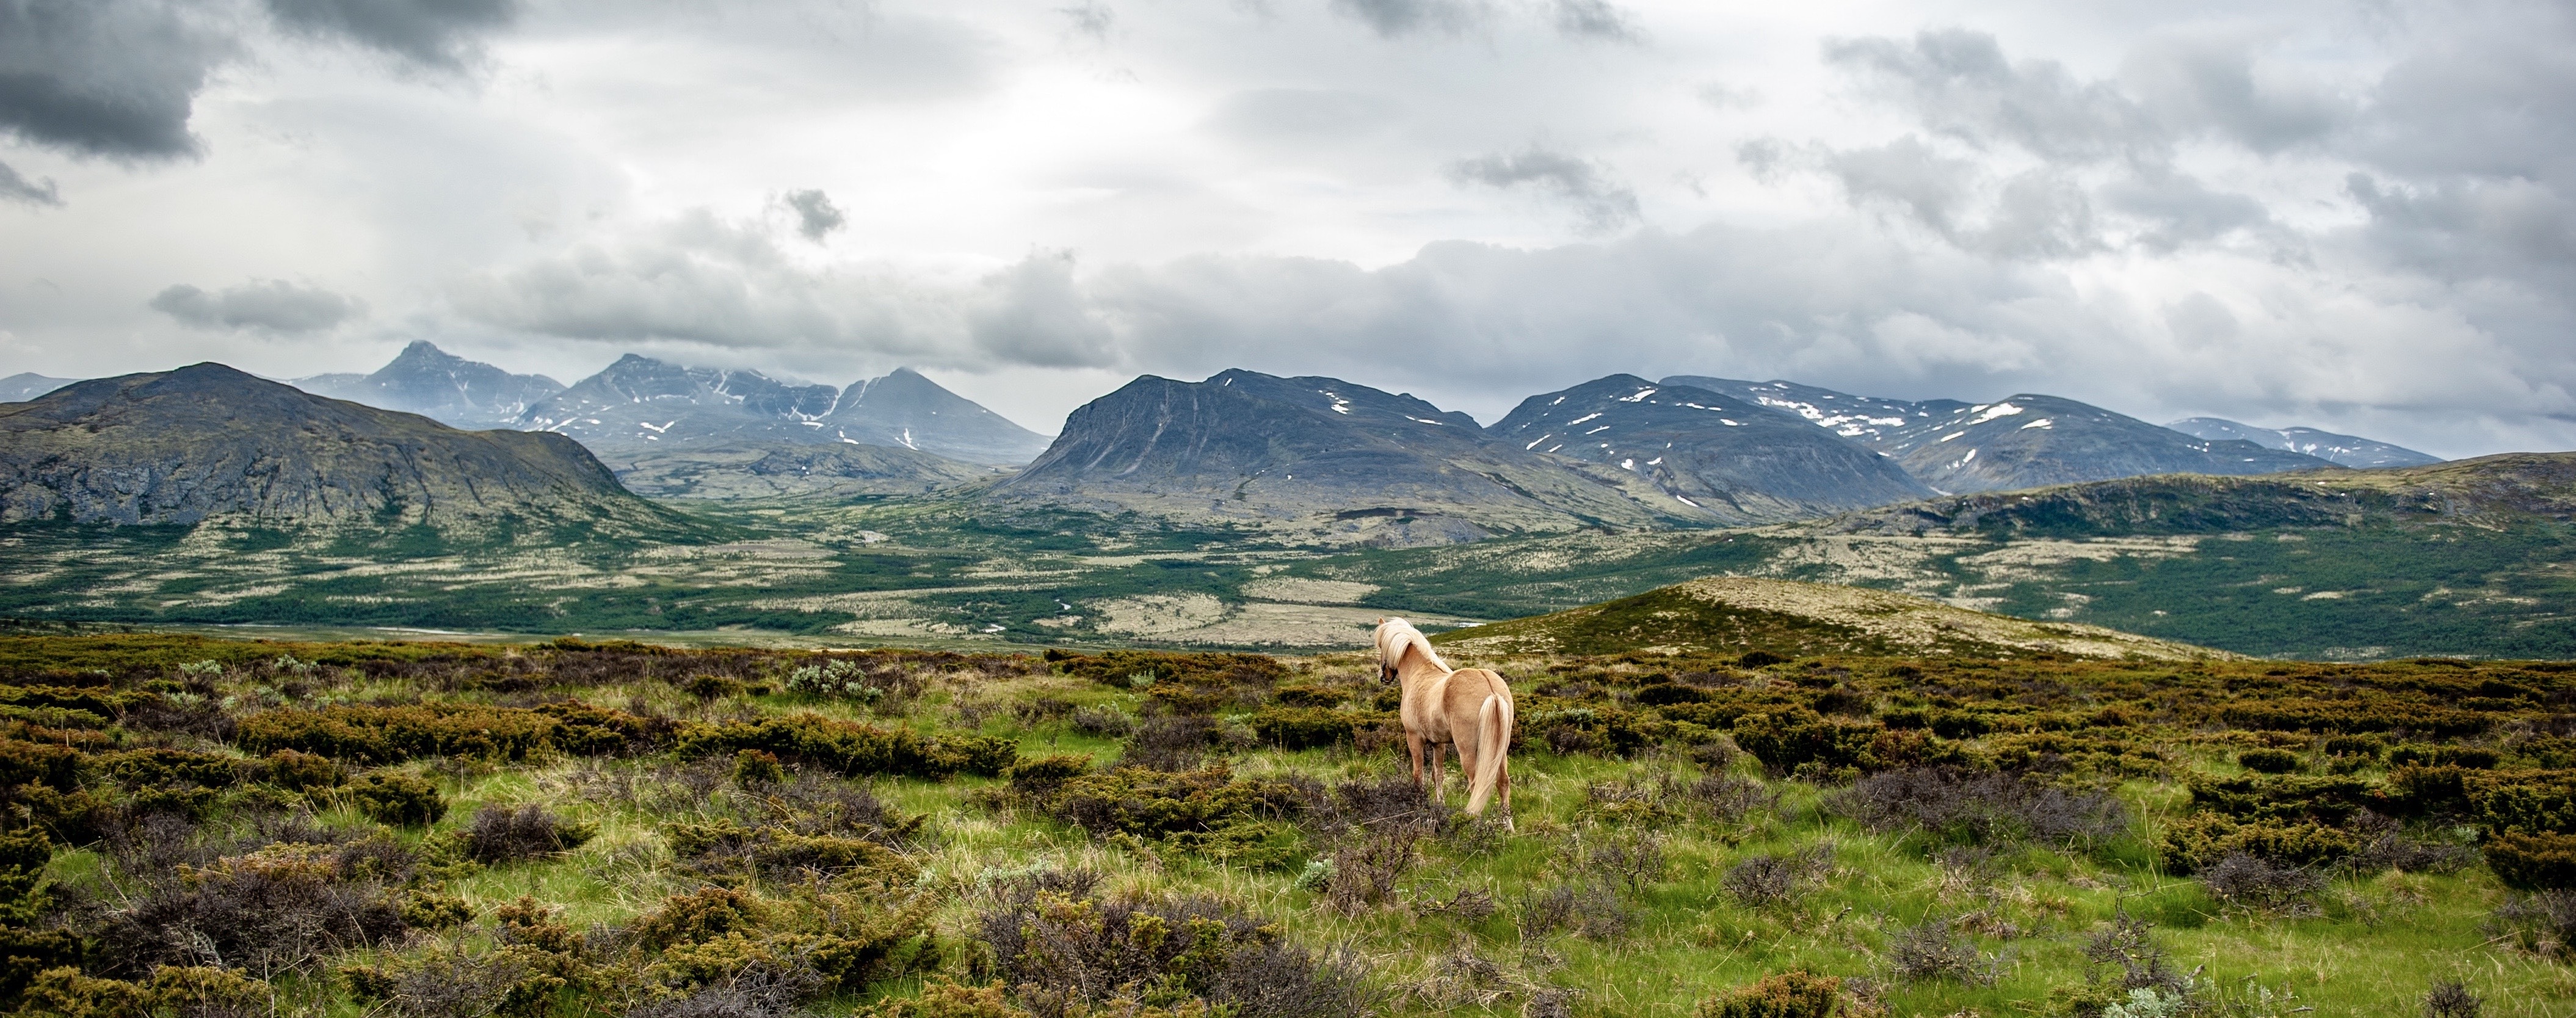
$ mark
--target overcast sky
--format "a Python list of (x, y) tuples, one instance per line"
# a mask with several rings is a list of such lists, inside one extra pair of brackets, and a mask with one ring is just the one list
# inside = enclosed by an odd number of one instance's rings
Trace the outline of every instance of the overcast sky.
[(841, 383), (908, 363), (1038, 430), (1141, 371), (1194, 379), (1227, 367), (1344, 377), (1494, 419), (1524, 396), (1614, 372), (1790, 379), (1873, 395), (1986, 399), (2033, 390), (2161, 421), (2194, 413), (2359, 432), (2447, 455), (2576, 446), (2576, 8), (2564, 3), (1648, 3), (1641, 0), (852, 0), (0, 0), (0, 370), (87, 377), (218, 359), (271, 377), (373, 369), (412, 339), (569, 383), (627, 352)]

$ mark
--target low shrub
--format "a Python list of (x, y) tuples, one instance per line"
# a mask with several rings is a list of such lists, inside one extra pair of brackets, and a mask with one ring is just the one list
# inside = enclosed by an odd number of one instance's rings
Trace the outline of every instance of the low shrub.
[(2362, 843), (2349, 832), (2310, 821), (2293, 821), (2273, 819), (2240, 820), (2222, 813), (2206, 812), (2188, 815), (2168, 826), (2161, 836), (2160, 857), (2166, 868), (2178, 874), (2187, 874), (2206, 868), (2231, 855), (2243, 854), (2283, 866), (2310, 867), (2328, 865), (2345, 859), (2362, 850)]
[(709, 674), (700, 674), (688, 678), (679, 684), (681, 691), (693, 698), (703, 702), (742, 696), (747, 692), (747, 684), (741, 680), (728, 676)]
[(894, 775), (938, 779), (957, 773), (997, 776), (1018, 759), (1013, 741), (998, 737), (925, 735), (909, 729), (891, 729), (803, 712), (795, 715), (690, 726), (679, 735), (676, 748), (683, 757), (701, 757), (756, 749), (846, 775)]
[(2330, 732), (2384, 732), (2398, 729), (2444, 737), (2476, 734), (2487, 729), (2493, 718), (2479, 712), (2392, 698), (2364, 697), (2347, 700), (2326, 700), (2287, 697), (2241, 699), (2229, 703), (2218, 711), (2220, 719), (2230, 727), (2257, 730)]
[(1159, 841), (1179, 849), (1256, 866), (1281, 866), (1303, 857), (1303, 840), (1288, 822), (1298, 819), (1309, 805), (1309, 793), (1287, 782), (1265, 779), (1236, 780), (1222, 765), (1178, 773), (1128, 767), (1071, 778), (1039, 806), (1046, 813), (1101, 838), (1129, 837)]
[(2214, 898), (2231, 905), (2268, 910), (2302, 907), (2325, 887), (2325, 879), (2315, 869), (2281, 864), (2243, 852), (2232, 852), (2199, 871), (2198, 879)]
[(2511, 771), (2467, 771), (2460, 775), (2470, 820), (2491, 832), (2576, 834), (2576, 770), (2515, 770)]
[(1357, 915), (1394, 902), (1398, 882), (1412, 867), (1416, 859), (1416, 848), (1423, 835), (1422, 828), (1407, 824), (1389, 824), (1354, 835), (1332, 853), (1323, 893), (1326, 902), (1345, 915)]
[(92, 978), (69, 966), (39, 971), (28, 984), (15, 1014), (32, 1018), (153, 1018), (166, 1015), (176, 1018), (245, 1018), (268, 1014), (272, 995), (268, 985), (218, 968), (174, 965), (159, 969), (144, 983)]
[(1974, 943), (1955, 931), (1953, 918), (1932, 917), (1919, 924), (1902, 929), (1888, 941), (1887, 957), (1892, 970), (1899, 978), (1912, 982), (1946, 979), (1976, 986), (1991, 986), (2001, 977), (2001, 958), (1980, 952)]
[(1136, 721), (1134, 717), (1114, 707), (1100, 706), (1076, 708), (1070, 716), (1071, 725), (1078, 732), (1100, 738), (1125, 738), (1135, 730)]
[(2245, 776), (2221, 779), (2193, 775), (2185, 778), (2195, 809), (2212, 810), (2247, 819), (2313, 819), (2330, 824), (2339, 823), (2357, 812), (2383, 804), (2386, 797), (2366, 780), (2347, 776)]
[(1276, 707), (1258, 711), (1247, 722), (1266, 744), (1289, 750), (1311, 749), (1352, 742), (1356, 726), (1379, 720), (1374, 714), (1313, 707)]
[(391, 772), (374, 772), (362, 776), (342, 788), (342, 793), (361, 813), (378, 822), (394, 826), (426, 826), (435, 823), (447, 814), (448, 803), (435, 784), (422, 778)]
[(2385, 750), (2385, 742), (2378, 737), (2369, 735), (2336, 735), (2326, 739), (2321, 747), (2328, 756), (2369, 759), (2378, 759)]
[(1940, 842), (1988, 845), (2031, 840), (2062, 847), (2097, 844), (2127, 833), (2132, 822), (2126, 805), (2109, 793), (2068, 791), (2030, 775), (1974, 771), (1947, 766), (1893, 770), (1867, 776), (1830, 799), (1828, 807), (1877, 831), (1913, 830)]
[(568, 822), (541, 806), (532, 804), (515, 809), (491, 804), (480, 808), (459, 836), (468, 857), (489, 864), (493, 864), (548, 857), (568, 852), (587, 842), (596, 832), (596, 825)]
[(2482, 999), (2472, 994), (2463, 982), (2447, 979), (2437, 981), (2424, 998), (2422, 1011), (2426, 1018), (2481, 1018), (2483, 1004)]
[(2469, 770), (2484, 770), (2496, 768), (2502, 761), (2502, 756), (2495, 750), (2479, 747), (2409, 744), (2396, 747), (2388, 752), (2388, 761), (2395, 766), (2414, 765), (2421, 766), (2454, 767)]
[(785, 782), (787, 774), (776, 754), (754, 749), (743, 749), (736, 752), (732, 778), (735, 785), (748, 789), (772, 786)]
[(709, 823), (675, 823), (666, 832), (674, 854), (687, 862), (694, 871), (711, 876), (736, 872), (769, 877), (856, 877), (888, 887), (908, 886), (918, 875), (918, 867), (898, 852), (866, 839), (822, 834), (802, 834), (780, 827), (749, 827), (722, 819)]
[(1028, 1018), (1029, 1012), (1010, 1005), (1002, 985), (970, 986), (941, 979), (926, 984), (917, 998), (889, 998), (868, 1009), (854, 1013), (855, 1018)]
[(1799, 853), (1758, 855), (1740, 862), (1729, 869), (1720, 884), (1728, 894), (1747, 906), (1764, 907), (1784, 904), (1795, 898), (1805, 885), (1823, 877), (1832, 868), (1831, 846), (1819, 845)]
[(2284, 750), (2274, 749), (2250, 749), (2237, 754), (2237, 763), (2247, 770), (2265, 774), (2289, 774), (2300, 770), (2302, 762), (2298, 755)]
[(1278, 706), (1296, 708), (1335, 708), (1340, 706), (1349, 698), (1342, 690), (1304, 685), (1279, 686), (1274, 692), (1274, 698)]
[(1728, 773), (1711, 773), (1699, 776), (1684, 788), (1683, 799), (1694, 807), (1706, 818), (1723, 824), (1739, 824), (1757, 815), (1772, 813), (1777, 807), (1781, 795), (1755, 780)]
[(1178, 772), (1195, 769), (1205, 758), (1209, 749), (1218, 742), (1221, 732), (1216, 722), (1206, 716), (1186, 714), (1168, 714), (1147, 719), (1136, 725), (1123, 751), (1119, 766)]
[(2529, 894), (2512, 894), (2495, 912), (2496, 925), (2502, 929), (2503, 938), (2510, 938), (2521, 948), (2543, 954), (2563, 956), (2576, 952), (2576, 891), (2553, 890)]
[(205, 957), (221, 958), (228, 967), (262, 979), (309, 968), (328, 953), (399, 940), (408, 930), (400, 887), (412, 874), (409, 852), (390, 842), (362, 841), (332, 845), (282, 842), (181, 872), (154, 875), (124, 906), (102, 914), (94, 933), (97, 971), (116, 976), (140, 976), (164, 966), (192, 964)]
[(1832, 1018), (1845, 1013), (1841, 1006), (1842, 980), (1836, 977), (1812, 975), (1803, 969), (1770, 976), (1701, 1001), (1694, 1010), (1695, 1018)]
[(1033, 801), (1041, 801), (1051, 796), (1067, 781), (1091, 773), (1093, 766), (1091, 757), (1075, 754), (1060, 754), (1033, 758), (1024, 758), (1007, 769), (1002, 775), (1013, 793)]
[(1196, 1001), (1240, 1018), (1358, 1018), (1376, 1005), (1359, 966), (1340, 956), (1317, 956), (1287, 942), (1281, 929), (1208, 898), (1125, 898), (1106, 901), (1049, 879), (1021, 878), (1000, 882), (975, 918), (977, 936), (991, 952), (996, 972), (1038, 1018), (1069, 1018), (1101, 1012), (1132, 1013), (1140, 993), (1153, 992), (1158, 1007)]
[(305, 791), (335, 787), (347, 780), (345, 772), (339, 764), (326, 756), (289, 749), (281, 749), (271, 753), (261, 761), (262, 780), (277, 787), (294, 791)]
[(1612, 942), (1624, 938), (1640, 919), (1638, 913), (1621, 901), (1615, 887), (1605, 880), (1587, 880), (1556, 884), (1533, 894), (1525, 905), (1520, 925), (1524, 937), (1538, 937), (1561, 930), (1570, 930), (1595, 941)]
[(2502, 831), (2488, 833), (2481, 846), (2483, 857), (2500, 881), (2511, 887), (2526, 890), (2576, 890), (2576, 836), (2550, 832), (2528, 833)]

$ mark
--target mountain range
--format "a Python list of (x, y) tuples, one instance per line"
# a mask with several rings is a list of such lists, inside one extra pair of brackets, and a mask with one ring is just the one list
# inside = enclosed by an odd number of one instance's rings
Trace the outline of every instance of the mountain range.
[(268, 527), (352, 523), (386, 529), (422, 523), (443, 530), (516, 527), (551, 531), (560, 527), (659, 523), (665, 513), (628, 493), (590, 452), (562, 436), (505, 430), (463, 432), (428, 418), (323, 397), (206, 362), (174, 370), (79, 382), (30, 401), (0, 405), (0, 521), (189, 525), (219, 517)]
[(1732, 394), (1799, 417), (1897, 459), (1909, 474), (1945, 494), (1994, 491), (2167, 473), (2249, 475), (2336, 467), (2326, 459), (2236, 439), (2210, 439), (2175, 431), (2077, 401), (2037, 394), (2021, 394), (1991, 403), (1967, 404), (1949, 400), (1914, 402), (1859, 397), (1778, 381), (1763, 383), (1698, 376), (1674, 376), (1664, 381)]
[(2216, 417), (2192, 417), (2165, 424), (2167, 429), (2209, 440), (2243, 440), (2268, 447), (2322, 458), (2346, 467), (2361, 469), (2430, 465), (2444, 461), (2433, 456), (2385, 442), (2302, 427), (2266, 429)]
[(1424, 401), (1330, 378), (1287, 378), (1231, 369), (1194, 384), (1147, 375), (1074, 411), (1047, 453), (982, 496), (991, 504), (1052, 506), (1291, 531), (1304, 538), (1398, 545), (1455, 542), (1514, 532), (1556, 532), (1590, 526), (1639, 527), (1706, 517), (1705, 513), (1660, 495), (1639, 475), (1530, 451), (1489, 434), (1465, 414), (1442, 410)]
[(843, 388), (776, 379), (759, 372), (690, 368), (630, 353), (600, 372), (527, 408), (514, 423), (518, 427), (564, 433), (603, 453), (632, 453), (650, 449), (777, 444), (852, 444), (901, 448), (973, 463), (1017, 465), (1044, 450), (1047, 440), (905, 368)]
[(0, 379), (0, 402), (16, 402), (30, 400), (71, 383), (76, 380), (49, 377), (33, 373), (20, 373)]
[[(838, 388), (745, 371), (698, 368), (631, 354), (570, 386), (455, 356), (424, 340), (373, 373), (307, 376), (293, 383), (310, 392), (475, 427), (557, 432), (579, 441), (634, 491), (656, 497), (729, 498), (894, 496), (968, 488), (1028, 467), (973, 497), (1001, 507), (1053, 506), (1258, 528), (1335, 542), (1421, 544), (1597, 527), (1732, 526), (1802, 519), (1926, 498), (2169, 473), (2244, 475), (2433, 461), (2390, 444), (2307, 429), (2265, 429), (2200, 417), (2167, 428), (2065, 398), (2027, 393), (1988, 403), (1865, 397), (1779, 380), (1613, 375), (1527, 399), (1492, 427), (1417, 399), (1337, 379), (1228, 371), (1196, 383), (1147, 376), (1076, 411), (1053, 443), (907, 368)], [(24, 374), (7, 381), (33, 393), (63, 381)]]
[(289, 380), (287, 384), (316, 395), (427, 416), (461, 429), (511, 427), (531, 405), (564, 390), (563, 384), (543, 375), (517, 375), (492, 365), (455, 356), (426, 341), (414, 341), (384, 367), (370, 374), (324, 374)]

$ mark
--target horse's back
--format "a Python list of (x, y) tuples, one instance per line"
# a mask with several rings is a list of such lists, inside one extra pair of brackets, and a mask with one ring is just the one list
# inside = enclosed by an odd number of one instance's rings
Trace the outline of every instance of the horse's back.
[(1506, 703), (1513, 703), (1512, 696), (1507, 684), (1499, 673), (1483, 668), (1467, 668), (1454, 671), (1449, 675), (1444, 695), (1446, 706), (1453, 710), (1463, 709), (1470, 712), (1479, 710), (1487, 696), (1501, 696)]

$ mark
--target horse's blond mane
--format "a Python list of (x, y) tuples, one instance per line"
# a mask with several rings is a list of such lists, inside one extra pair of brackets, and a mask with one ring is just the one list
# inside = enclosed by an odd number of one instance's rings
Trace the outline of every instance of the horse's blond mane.
[(1384, 660), (1389, 667), (1400, 665), (1407, 651), (1415, 648), (1430, 662), (1444, 671), (1454, 670), (1441, 658), (1423, 634), (1403, 618), (1389, 618), (1380, 623), (1387, 631), (1381, 640)]

